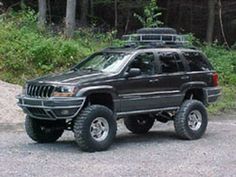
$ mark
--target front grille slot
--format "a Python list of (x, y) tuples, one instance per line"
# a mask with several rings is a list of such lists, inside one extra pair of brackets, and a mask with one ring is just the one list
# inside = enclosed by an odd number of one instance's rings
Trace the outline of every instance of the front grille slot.
[(51, 97), (51, 96), (53, 92), (55, 87), (50, 85), (35, 85), (29, 84), (27, 88), (27, 95), (32, 97), (45, 98)]

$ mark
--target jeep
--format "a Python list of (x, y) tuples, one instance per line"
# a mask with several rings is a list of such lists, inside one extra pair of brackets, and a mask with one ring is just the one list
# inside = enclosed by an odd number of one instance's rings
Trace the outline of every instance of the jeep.
[(23, 110), (27, 114), (25, 122), (25, 128), (28, 135), (31, 139), (39, 143), (48, 143), (56, 141), (63, 134), (64, 130), (69, 130), (73, 131), (76, 142), (81, 150), (90, 152), (107, 150), (111, 145), (116, 135), (117, 127), (116, 120), (123, 118), (125, 126), (133, 133), (138, 134), (145, 134), (150, 130), (156, 120), (164, 123), (168, 121), (174, 121), (174, 125), (176, 133), (180, 138), (189, 140), (200, 139), (206, 130), (208, 122), (208, 117), (206, 108), (210, 103), (215, 102), (221, 94), (221, 90), (218, 84), (218, 75), (204, 54), (200, 51), (192, 47), (186, 47), (184, 37), (177, 34), (174, 29), (166, 28), (145, 29), (138, 30), (136, 34), (128, 35), (123, 37), (126, 41), (125, 45), (121, 47), (110, 47), (91, 55), (69, 70), (59, 74), (53, 74), (41, 77), (33, 80), (27, 81), (23, 89), (23, 93), (18, 96), (18, 104)]

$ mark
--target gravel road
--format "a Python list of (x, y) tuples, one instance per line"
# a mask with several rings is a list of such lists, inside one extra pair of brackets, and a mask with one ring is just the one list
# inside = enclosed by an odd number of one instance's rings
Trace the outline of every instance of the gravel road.
[(10, 130), (0, 130), (0, 177), (16, 176), (65, 177), (73, 177), (77, 176), (84, 177), (103, 177), (124, 176), (129, 177), (136, 176), (145, 177), (152, 176), (165, 177), (169, 176), (180, 177), (236, 177), (236, 113), (231, 114), (216, 117), (209, 122), (208, 130), (206, 134), (202, 139), (194, 141), (188, 141), (178, 140), (175, 136), (173, 126), (171, 122), (167, 124), (156, 123), (152, 130), (146, 136), (134, 135), (128, 132), (121, 123), (119, 126), (118, 134), (113, 146), (107, 151), (103, 152), (89, 153), (81, 152), (77, 147), (73, 140), (73, 134), (67, 131), (59, 141), (53, 144), (36, 144), (27, 137), (23, 130), (14, 131)]
[(22, 88), (20, 86), (0, 81), (0, 109), (1, 107), (0, 116), (0, 125), (1, 127), (6, 126), (10, 124), (17, 124), (22, 122), (23, 120), (24, 115), (20, 108), (16, 105), (17, 101), (15, 97), (22, 92)]
[(55, 144), (39, 144), (35, 143), (28, 138), (23, 129), (24, 114), (16, 105), (16, 101), (15, 96), (21, 92), (21, 87), (16, 85), (10, 84), (0, 81), (0, 104), (1, 108), (0, 115), (0, 177), (23, 177), (27, 176), (32, 177), (77, 177), (111, 177), (115, 176), (128, 177), (136, 176), (145, 177), (151, 176), (166, 177), (170, 176), (179, 177), (236, 177), (236, 113), (231, 113), (212, 118), (209, 124), (207, 133), (202, 139), (194, 141), (188, 141), (178, 140), (175, 135), (172, 123), (164, 124), (156, 123), (151, 132), (146, 135), (139, 136), (131, 134), (126, 130), (121, 122), (119, 122), (117, 137), (113, 145), (109, 150), (104, 152), (88, 153), (81, 152), (77, 147), (74, 141), (72, 132), (66, 132)]

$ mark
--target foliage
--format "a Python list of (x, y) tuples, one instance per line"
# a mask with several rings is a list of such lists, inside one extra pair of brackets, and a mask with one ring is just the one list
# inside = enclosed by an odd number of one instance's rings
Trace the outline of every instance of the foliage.
[(213, 65), (215, 69), (219, 74), (220, 81), (221, 85), (231, 86), (232, 85), (236, 86), (236, 59), (235, 61), (236, 55), (236, 51), (230, 51), (226, 50), (222, 47), (214, 45), (210, 46), (211, 45), (205, 45), (202, 49), (204, 52), (206, 54)]
[(158, 21), (158, 17), (159, 17), (163, 14), (160, 11), (159, 6), (158, 8), (157, 1), (155, 0), (151, 0), (144, 8), (144, 12), (143, 16), (139, 15), (135, 13), (134, 14), (135, 17), (142, 23), (143, 27), (158, 27), (163, 24), (159, 19)]
[(51, 32), (43, 32), (37, 31), (36, 18), (36, 14), (33, 10), (28, 10), (16, 13), (15, 12), (11, 12), (0, 17), (0, 68), (0, 78), (7, 81), (21, 84), (28, 79), (51, 72), (61, 71), (71, 67), (90, 54), (103, 48), (106, 46), (111, 45), (115, 32), (100, 34), (93, 32), (92, 29), (81, 29), (76, 32), (75, 40), (65, 40), (62, 35)]
[(231, 109), (236, 109), (236, 87), (232, 86), (223, 86), (222, 89), (222, 95), (217, 102), (210, 105), (208, 109), (211, 114), (219, 113), (220, 112), (227, 111)]

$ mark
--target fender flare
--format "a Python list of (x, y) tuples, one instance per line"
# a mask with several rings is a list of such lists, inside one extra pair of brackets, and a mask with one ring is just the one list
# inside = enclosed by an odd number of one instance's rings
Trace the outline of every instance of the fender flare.
[(78, 97), (86, 97), (92, 94), (97, 93), (107, 93), (111, 95), (114, 101), (115, 98), (117, 98), (117, 94), (115, 89), (113, 89), (115, 88), (109, 85), (103, 85), (101, 86), (92, 86), (81, 88), (76, 95)]
[(207, 84), (204, 82), (189, 82), (184, 84), (183, 84), (180, 90), (181, 90), (181, 92), (185, 95), (187, 91), (191, 90), (192, 89), (203, 89), (207, 87)]

